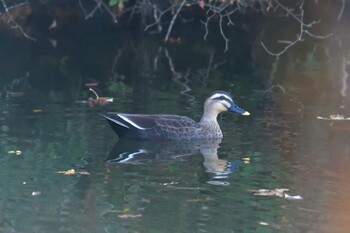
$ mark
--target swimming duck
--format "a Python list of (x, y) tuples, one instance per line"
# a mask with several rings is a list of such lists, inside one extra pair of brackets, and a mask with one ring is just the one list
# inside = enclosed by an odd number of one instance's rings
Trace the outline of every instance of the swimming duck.
[(219, 139), (223, 137), (223, 135), (217, 120), (217, 116), (222, 112), (228, 111), (237, 113), (248, 117), (250, 113), (237, 106), (230, 94), (224, 91), (215, 91), (208, 97), (204, 103), (204, 111), (202, 117), (198, 123), (191, 119), (185, 116), (161, 114), (138, 114), (116, 113), (113, 112), (102, 115), (107, 121), (115, 132), (120, 137), (138, 139), (165, 140), (192, 140), (215, 139)]

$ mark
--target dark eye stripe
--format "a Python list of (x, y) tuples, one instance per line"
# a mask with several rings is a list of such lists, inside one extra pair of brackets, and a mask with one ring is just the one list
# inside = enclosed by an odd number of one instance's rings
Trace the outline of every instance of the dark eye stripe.
[(213, 99), (214, 100), (225, 100), (230, 103), (232, 102), (230, 99), (224, 96), (220, 96)]

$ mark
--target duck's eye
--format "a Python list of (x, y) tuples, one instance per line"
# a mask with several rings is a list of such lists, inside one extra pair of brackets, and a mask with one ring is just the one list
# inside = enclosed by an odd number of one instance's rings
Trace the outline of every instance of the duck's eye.
[(219, 96), (218, 99), (221, 100), (226, 100), (228, 99), (224, 96)]

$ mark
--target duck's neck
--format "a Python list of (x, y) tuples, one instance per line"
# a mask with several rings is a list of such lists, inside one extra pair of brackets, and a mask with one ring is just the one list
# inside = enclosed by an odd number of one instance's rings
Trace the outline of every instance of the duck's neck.
[(217, 121), (217, 117), (219, 113), (220, 112), (214, 111), (210, 111), (206, 109), (204, 109), (204, 112), (200, 121), (199, 120), (199, 124), (203, 125), (212, 124), (218, 124)]
[(210, 138), (222, 138), (222, 132), (219, 125), (217, 121), (217, 115), (219, 114), (212, 111), (204, 111), (204, 113), (199, 123), (205, 135)]

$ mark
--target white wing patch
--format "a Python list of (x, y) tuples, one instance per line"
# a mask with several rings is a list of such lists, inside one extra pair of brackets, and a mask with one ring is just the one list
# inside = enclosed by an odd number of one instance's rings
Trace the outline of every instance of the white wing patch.
[(115, 122), (115, 123), (127, 128), (131, 128), (130, 127), (117, 120), (110, 117), (104, 115), (105, 118), (111, 121)]
[(146, 130), (146, 128), (140, 126), (135, 123), (129, 119), (125, 116), (121, 114), (117, 114), (118, 116), (131, 125), (138, 129), (142, 130)]

